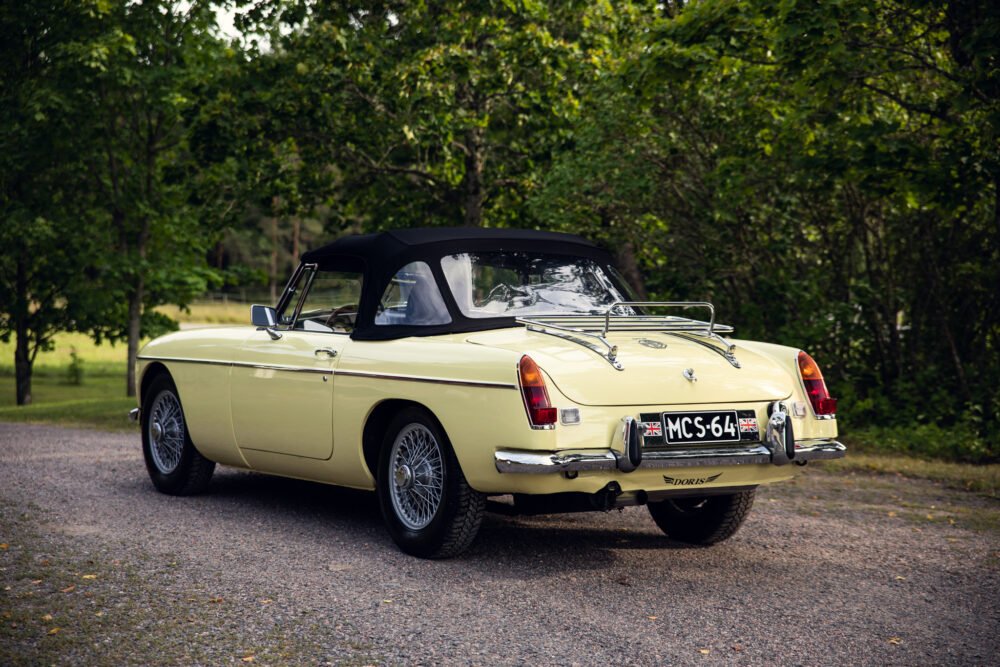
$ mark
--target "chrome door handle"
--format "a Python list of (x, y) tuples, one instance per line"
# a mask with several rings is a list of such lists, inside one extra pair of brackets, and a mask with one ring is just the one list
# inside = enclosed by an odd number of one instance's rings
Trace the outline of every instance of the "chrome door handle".
[(320, 357), (324, 356), (331, 359), (336, 357), (338, 353), (337, 351), (331, 348), (319, 348), (314, 351), (315, 356)]

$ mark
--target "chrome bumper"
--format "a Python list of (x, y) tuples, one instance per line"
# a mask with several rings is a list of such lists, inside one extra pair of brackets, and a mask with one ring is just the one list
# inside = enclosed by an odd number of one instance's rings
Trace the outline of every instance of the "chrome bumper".
[[(524, 450), (501, 450), (495, 452), (496, 469), (502, 473), (516, 473), (539, 474), (586, 471), (628, 471), (630, 464), (622, 452), (611, 449), (568, 450), (553, 452), (543, 452)], [(684, 449), (643, 452), (638, 469), (731, 465), (772, 464), (779, 465), (787, 462), (787, 457), (783, 460), (780, 452), (776, 455), (762, 443), (738, 447)], [(795, 440), (794, 462), (842, 458), (847, 448), (840, 442), (830, 439)]]
[(130, 410), (128, 414), (129, 419), (134, 422), (138, 422), (140, 418), (141, 414), (141, 410), (137, 407)]

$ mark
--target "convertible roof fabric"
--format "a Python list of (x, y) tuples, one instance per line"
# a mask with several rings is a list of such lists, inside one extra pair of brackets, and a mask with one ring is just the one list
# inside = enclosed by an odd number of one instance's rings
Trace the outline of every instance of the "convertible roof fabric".
[[(462, 227), (458, 228), (416, 228), (345, 237), (301, 255), (303, 264), (316, 264), (321, 270), (363, 272), (364, 276), (361, 299), (352, 338), (359, 340), (380, 340), (482, 330), (516, 326), (514, 317), (478, 318), (465, 318), (455, 302), (441, 268), (440, 259), (447, 255), (466, 252), (501, 251), (529, 251), (542, 254), (566, 255), (590, 258), (603, 267), (613, 265), (612, 258), (607, 252), (579, 236), (545, 231)], [(382, 295), (399, 268), (413, 261), (425, 261), (431, 269), (452, 318), (451, 323), (439, 325), (374, 325), (374, 319)]]
[(602, 259), (608, 259), (607, 255), (592, 243), (577, 235), (531, 230), (459, 227), (455, 228), (415, 228), (344, 237), (322, 247), (307, 252), (302, 255), (303, 262), (323, 264), (329, 258), (351, 256), (373, 262), (392, 261), (405, 254), (409, 262), (425, 253), (435, 259), (445, 254), (475, 250), (536, 249), (548, 252), (569, 251), (573, 254), (589, 256), (600, 255)]

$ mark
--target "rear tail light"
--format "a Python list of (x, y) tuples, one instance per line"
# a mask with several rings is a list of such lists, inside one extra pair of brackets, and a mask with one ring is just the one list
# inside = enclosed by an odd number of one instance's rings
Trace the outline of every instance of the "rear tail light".
[(837, 406), (837, 399), (831, 397), (827, 388), (821, 372), (818, 366), (811, 356), (804, 351), (800, 351), (798, 355), (798, 365), (804, 386), (815, 415), (820, 416), (835, 415)]
[(553, 428), (557, 419), (557, 409), (551, 405), (542, 374), (536, 363), (529, 356), (525, 355), (521, 359), (518, 366), (520, 386), (529, 421), (533, 428)]

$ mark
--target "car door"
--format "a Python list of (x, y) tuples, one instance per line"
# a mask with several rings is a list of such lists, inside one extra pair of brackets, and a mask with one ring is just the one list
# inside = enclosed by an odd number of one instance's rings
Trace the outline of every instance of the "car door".
[(232, 371), (231, 392), (233, 427), (239, 448), (317, 459), (329, 459), (333, 450), (333, 403), (334, 371), (344, 349), (349, 343), (361, 287), (360, 273), (325, 271), (309, 265), (290, 289), (300, 293), (298, 299), (290, 299), (285, 309), (292, 314), (278, 313), (279, 326), (255, 331), (237, 351)]

